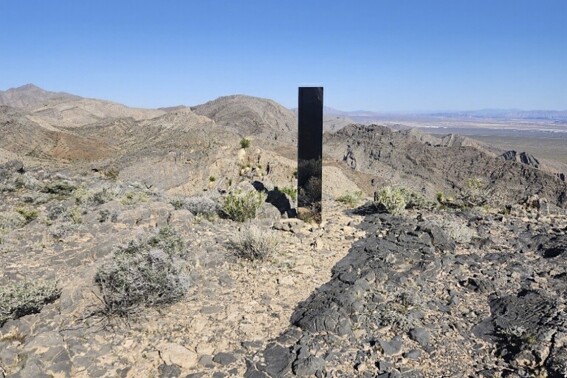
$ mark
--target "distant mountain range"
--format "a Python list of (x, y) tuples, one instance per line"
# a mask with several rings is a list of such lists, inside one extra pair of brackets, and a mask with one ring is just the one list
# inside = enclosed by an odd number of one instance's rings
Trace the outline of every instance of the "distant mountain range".
[(552, 110), (531, 110), (509, 109), (487, 109), (468, 111), (440, 112), (406, 113), (378, 112), (364, 110), (350, 111), (344, 111), (329, 107), (324, 107), (324, 113), (329, 116), (335, 116), (346, 117), (361, 122), (373, 119), (396, 118), (414, 117), (425, 118), (478, 119), (494, 119), (517, 120), (536, 120), (559, 121), (567, 121), (567, 110), (560, 111)]

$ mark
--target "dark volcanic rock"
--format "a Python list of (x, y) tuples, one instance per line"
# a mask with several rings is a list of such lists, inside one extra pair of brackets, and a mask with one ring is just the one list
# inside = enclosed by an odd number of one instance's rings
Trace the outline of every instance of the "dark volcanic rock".
[(521, 152), (519, 158), (521, 163), (538, 168), (540, 167), (540, 163), (539, 160), (532, 155), (525, 152)]

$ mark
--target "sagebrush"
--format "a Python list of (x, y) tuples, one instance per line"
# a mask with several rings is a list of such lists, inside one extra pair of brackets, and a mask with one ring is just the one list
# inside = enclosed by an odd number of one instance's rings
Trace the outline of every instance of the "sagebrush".
[(209, 218), (216, 216), (219, 210), (219, 206), (217, 202), (213, 199), (207, 196), (192, 196), (184, 199), (182, 207), (188, 210), (195, 215), (200, 215)]
[(0, 286), (0, 328), (8, 319), (16, 319), (26, 315), (40, 312), (43, 307), (59, 298), (61, 291), (57, 286), (57, 282), (53, 280), (25, 280), (20, 282)]
[(169, 228), (162, 228), (157, 235), (145, 241), (139, 242), (132, 241), (125, 247), (119, 248), (114, 252), (111, 260), (100, 267), (96, 272), (95, 280), (101, 291), (106, 313), (110, 314), (127, 315), (132, 313), (142, 306), (155, 306), (173, 303), (183, 297), (188, 287), (188, 278), (183, 258), (185, 254), (185, 244), (175, 231)]

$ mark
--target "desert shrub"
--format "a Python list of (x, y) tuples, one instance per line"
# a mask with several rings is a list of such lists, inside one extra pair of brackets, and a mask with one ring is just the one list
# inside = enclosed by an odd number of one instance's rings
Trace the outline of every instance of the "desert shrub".
[(219, 208), (218, 202), (207, 196), (193, 196), (185, 199), (183, 207), (188, 210), (195, 215), (211, 218), (217, 215)]
[(106, 314), (128, 315), (141, 306), (155, 306), (173, 303), (183, 297), (188, 287), (188, 277), (184, 270), (183, 257), (185, 253), (185, 244), (175, 231), (169, 228), (162, 228), (157, 235), (145, 241), (139, 242), (132, 241), (125, 247), (116, 249), (110, 261), (104, 264), (96, 271), (95, 280), (101, 290)]
[(281, 192), (286, 194), (289, 195), (295, 202), (297, 199), (297, 188), (293, 187), (281, 187), (283, 188), (278, 188)]
[(406, 198), (406, 209), (427, 209), (431, 210), (438, 205), (433, 201), (418, 193), (401, 188), (402, 192), (403, 191)]
[(73, 208), (69, 209), (66, 215), (66, 216), (72, 223), (77, 224), (78, 224), (82, 223), (82, 211), (80, 207), (78, 206), (74, 206)]
[(212, 176), (209, 177), (209, 182), (211, 182), (211, 183), (216, 181), (216, 177)]
[(75, 200), (76, 204), (83, 204), (89, 201), (92, 196), (88, 189), (87, 188), (83, 186), (78, 186), (73, 192), (73, 196)]
[(56, 220), (62, 216), (66, 213), (66, 207), (62, 204), (56, 204), (48, 207), (47, 212), (47, 218), (52, 221)]
[(222, 204), (221, 211), (222, 215), (234, 221), (243, 222), (255, 218), (256, 213), (265, 201), (267, 197), (266, 193), (254, 191), (243, 192), (237, 191), (225, 196)]
[(230, 246), (236, 253), (239, 257), (253, 261), (258, 260), (264, 260), (274, 254), (277, 248), (277, 240), (273, 231), (260, 229), (258, 226), (252, 225), (241, 229), (235, 238), (231, 239)]
[(58, 288), (56, 282), (52, 280), (26, 280), (17, 283), (4, 285), (0, 286), (0, 328), (8, 319), (16, 319), (26, 315), (40, 312), (43, 306), (52, 302), (59, 298), (61, 292)]
[(3, 236), (9, 233), (13, 230), (24, 226), (27, 224), (26, 219), (20, 214), (16, 212), (0, 212), (0, 236)]
[(103, 188), (103, 189), (99, 191), (94, 193), (89, 199), (92, 204), (97, 205), (101, 205), (105, 203), (113, 200), (115, 196), (115, 194), (105, 188)]
[(126, 192), (121, 200), (122, 205), (132, 205), (137, 204), (142, 202), (146, 202), (149, 200), (149, 196), (144, 192)]
[(466, 244), (470, 243), (472, 239), (478, 236), (476, 230), (473, 228), (469, 227), (464, 223), (449, 219), (445, 218), (447, 219), (442, 219), (439, 223), (440, 227), (457, 243)]
[(337, 198), (336, 201), (337, 201), (346, 205), (349, 207), (354, 207), (361, 201), (363, 194), (361, 191), (356, 191), (352, 192), (347, 192), (343, 195)]
[(242, 138), (240, 141), (240, 147), (243, 149), (247, 149), (250, 145), (251, 141), (250, 140), (246, 138)]
[(375, 193), (375, 197), (374, 201), (379, 205), (381, 205), (390, 213), (396, 215), (401, 214), (406, 207), (407, 203), (407, 199), (404, 190), (400, 188), (394, 188), (387, 186), (380, 190), (379, 192)]
[(27, 224), (31, 222), (37, 218), (38, 216), (38, 211), (33, 209), (25, 208), (19, 208), (15, 210), (18, 213), (24, 218), (25, 224)]
[(387, 186), (376, 192), (374, 200), (376, 204), (382, 206), (390, 213), (394, 215), (399, 215), (406, 209), (433, 209), (436, 205), (434, 202), (419, 194), (405, 188)]
[(171, 200), (170, 199), (170, 203), (174, 208), (175, 210), (179, 210), (183, 208), (185, 204), (185, 202), (183, 199), (179, 198), (175, 198)]
[(70, 194), (76, 190), (76, 186), (72, 185), (69, 181), (57, 181), (55, 182), (49, 183), (44, 186), (41, 191), (45, 193), (60, 195), (64, 196)]
[(114, 180), (115, 182), (119, 176), (119, 170), (112, 168), (110, 168), (110, 169), (102, 171), (103, 176), (108, 179), (110, 180)]
[(488, 192), (484, 183), (482, 179), (474, 177), (466, 180), (465, 185), (461, 193), (460, 199), (463, 203), (464, 206), (469, 207), (482, 206), (486, 204), (489, 197)]

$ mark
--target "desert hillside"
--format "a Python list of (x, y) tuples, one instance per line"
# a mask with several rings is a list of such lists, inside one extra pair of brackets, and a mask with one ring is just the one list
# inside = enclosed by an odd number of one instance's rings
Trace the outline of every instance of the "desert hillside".
[(384, 126), (351, 124), (346, 118), (326, 117), (323, 171), (323, 223), (315, 224), (307, 212), (296, 209), (296, 168), (297, 122), (295, 113), (271, 100), (239, 95), (218, 98), (204, 104), (156, 109), (134, 109), (120, 104), (49, 91), (29, 85), (0, 93), (0, 377), (472, 377), (567, 377), (567, 317), (565, 313), (567, 281), (567, 186), (561, 166), (532, 155), (505, 151), (455, 135), (436, 137), (413, 130), (396, 131)]

